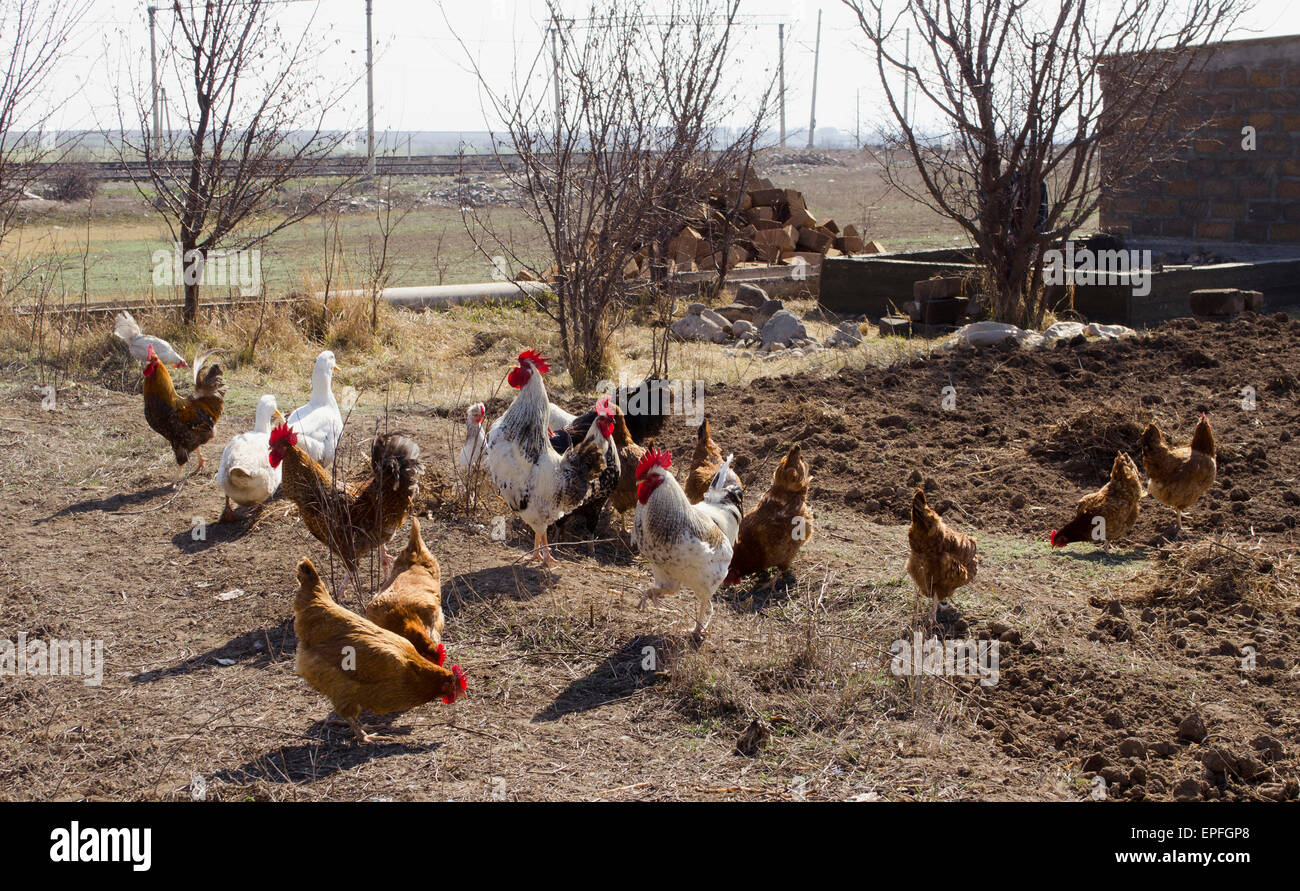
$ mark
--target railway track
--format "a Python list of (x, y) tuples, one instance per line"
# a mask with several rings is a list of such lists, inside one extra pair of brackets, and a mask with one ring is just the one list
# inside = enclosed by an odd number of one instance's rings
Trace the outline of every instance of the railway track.
[[(423, 156), (379, 156), (375, 158), (377, 176), (492, 175), (505, 169), (517, 169), (518, 163), (512, 156), (476, 155), (427, 155)], [(100, 181), (126, 181), (148, 177), (148, 165), (143, 161), (116, 161), (65, 161), (61, 166), (81, 169)], [(300, 162), (301, 171), (296, 175), (325, 176), (346, 176), (364, 174), (367, 161), (365, 157), (338, 157), (316, 162)], [(176, 160), (158, 162), (175, 174), (187, 171), (189, 161)]]

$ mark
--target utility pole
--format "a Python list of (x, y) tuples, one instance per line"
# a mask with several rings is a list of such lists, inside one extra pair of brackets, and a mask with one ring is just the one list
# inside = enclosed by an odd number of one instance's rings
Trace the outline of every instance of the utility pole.
[(778, 78), (778, 93), (780, 116), (780, 144), (782, 148), (786, 147), (785, 71), (784, 60), (784, 39), (785, 25), (782, 23), (778, 25), (779, 49)]
[(560, 65), (558, 51), (558, 23), (551, 27), (550, 31), (553, 67), (554, 109), (556, 121), (557, 134), (559, 133), (561, 108)]
[(910, 28), (905, 31), (905, 69), (904, 73), (905, 77), (903, 104), (903, 118), (905, 126), (910, 124), (909, 111), (910, 75)]
[(160, 127), (159, 94), (155, 30), (155, 22), (157, 7), (150, 5), (147, 9), (149, 25), (151, 73), (152, 123), (153, 132), (151, 137), (154, 142), (153, 148), (156, 152), (161, 138)]
[(372, 0), (365, 1), (366, 26), (367, 114), (367, 174), (374, 178), (376, 171), (374, 124), (373, 56), (372, 17)]
[(816, 117), (816, 100), (818, 77), (822, 12), (819, 8), (815, 47), (814, 64), (809, 132), (808, 137), (808, 148), (814, 148)]

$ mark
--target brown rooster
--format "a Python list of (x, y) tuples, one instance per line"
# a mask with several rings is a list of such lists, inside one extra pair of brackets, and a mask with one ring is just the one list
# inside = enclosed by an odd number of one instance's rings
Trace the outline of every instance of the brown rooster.
[(622, 517), (636, 508), (636, 469), (647, 448), (636, 443), (632, 438), (622, 409), (615, 405), (615, 414), (613, 440), (618, 450), (620, 477), (614, 490), (610, 495), (609, 501), (614, 511)]
[(334, 596), (340, 596), (350, 579), (356, 579), (360, 558), (379, 548), (385, 574), (392, 563), (385, 546), (396, 530), (403, 524), (418, 490), (418, 478), (423, 471), (419, 447), (408, 437), (398, 434), (387, 434), (376, 437), (371, 450), (371, 475), (362, 482), (337, 486), (329, 473), (299, 446), (297, 433), (286, 424), (280, 424), (271, 432), (269, 461), (273, 469), (283, 464), (281, 492), (297, 506), (304, 525), (344, 563), (346, 574)]
[(809, 467), (801, 456), (801, 447), (796, 443), (774, 471), (772, 485), (756, 506), (743, 516), (735, 550), (726, 583), (732, 584), (747, 575), (772, 567), (787, 571), (799, 550), (813, 535), (813, 515), (807, 504), (807, 495), (810, 479)]
[(150, 428), (165, 438), (171, 445), (178, 467), (185, 465), (191, 452), (197, 455), (199, 463), (196, 471), (201, 472), (206, 462), (199, 448), (213, 438), (215, 426), (222, 412), (225, 388), (221, 367), (213, 363), (205, 372), (202, 364), (214, 351), (196, 357), (193, 367), (193, 395), (182, 398), (175, 389), (169, 372), (150, 344), (143, 372), (143, 393), (145, 418)]
[(1127, 454), (1119, 453), (1114, 460), (1110, 480), (1099, 490), (1085, 496), (1076, 503), (1076, 517), (1058, 531), (1054, 529), (1048, 539), (1053, 547), (1062, 547), (1071, 543), (1092, 540), (1101, 542), (1104, 549), (1108, 549), (1111, 541), (1120, 539), (1130, 531), (1137, 521), (1140, 501), (1144, 494), (1136, 465)]
[(410, 536), (406, 547), (395, 559), (391, 575), (384, 589), (374, 597), (366, 607), (366, 616), (376, 624), (409, 640), (423, 656), (440, 665), (444, 662), (445, 651), (441, 643), (441, 635), (444, 625), (440, 591), (440, 565), (422, 540), (418, 519), (412, 516)]
[(1142, 435), (1143, 462), (1149, 479), (1148, 493), (1156, 500), (1176, 510), (1176, 532), (1181, 533), (1183, 512), (1200, 498), (1213, 484), (1216, 474), (1216, 445), (1208, 417), (1202, 413), (1189, 446), (1173, 448), (1168, 445), (1159, 427), (1152, 421)]
[(976, 541), (972, 536), (951, 530), (941, 517), (928, 506), (923, 489), (918, 489), (914, 496), (911, 511), (911, 523), (908, 535), (910, 554), (906, 569), (923, 596), (931, 596), (934, 602), (930, 617), (931, 624), (936, 621), (939, 602), (949, 599), (956, 589), (964, 586), (974, 579), (979, 565)]
[(299, 589), (294, 602), (294, 630), (298, 639), (294, 671), (318, 691), (330, 699), (337, 714), (349, 723), (359, 743), (385, 739), (365, 732), (358, 719), (363, 707), (377, 714), (405, 711), (439, 698), (449, 705), (467, 688), (466, 673), (456, 664), (449, 670), (421, 655), (410, 641), (337, 604), (329, 594), (311, 560), (304, 558), (297, 566)]
[[(684, 490), (690, 503), (695, 504), (703, 500), (705, 492), (710, 488), (714, 476), (723, 465), (724, 460), (720, 447), (712, 440), (709, 420), (706, 415), (697, 431), (697, 438)], [(740, 482), (734, 472), (729, 470), (729, 481), (739, 486)]]

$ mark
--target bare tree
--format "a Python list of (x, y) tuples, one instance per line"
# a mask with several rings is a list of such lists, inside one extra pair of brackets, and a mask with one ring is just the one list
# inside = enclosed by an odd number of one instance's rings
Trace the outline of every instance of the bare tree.
[[(1104, 196), (1173, 157), (1192, 134), (1169, 127), (1188, 75), (1202, 67), (1208, 55), (1198, 47), (1221, 38), (1235, 26), (1243, 0), (1126, 0), (1122, 3), (1081, 0), (843, 0), (854, 12), (875, 59), (893, 121), (886, 130), (882, 155), (887, 176), (897, 188), (959, 224), (975, 245), (991, 279), (993, 312), (1000, 320), (1041, 327), (1047, 309), (1042, 281), (1043, 249), (1089, 223)], [(909, 62), (901, 51), (904, 28), (921, 35), (922, 52)], [(908, 80), (919, 95), (911, 114), (904, 114), (902, 96)], [(939, 129), (928, 133), (914, 121), (937, 113)], [(919, 172), (920, 188), (910, 184), (904, 166)], [(1108, 78), (1125, 84), (1122, 90), (1103, 90)], [(1041, 215), (1045, 185), (1051, 197)]]
[(74, 138), (51, 130), (50, 122), (61, 106), (60, 98), (51, 94), (48, 80), (70, 43), (89, 6), (88, 0), (61, 2), (57, 0), (0, 0), (0, 244), (12, 227), (18, 205), (36, 181), (47, 172), (52, 164), (64, 158), (74, 143)]
[(386, 181), (376, 206), (375, 215), (376, 232), (367, 236), (367, 251), (365, 259), (365, 281), (371, 308), (371, 334), (378, 333), (379, 306), (383, 292), (391, 282), (396, 271), (391, 251), (393, 235), (413, 210), (409, 203), (400, 209), (395, 209), (400, 196), (393, 190), (391, 176)]
[[(587, 386), (611, 373), (611, 339), (632, 306), (663, 293), (661, 285), (673, 266), (665, 245), (685, 225), (726, 226), (744, 193), (728, 180), (739, 170), (746, 175), (768, 96), (746, 99), (742, 85), (732, 80), (739, 0), (672, 0), (650, 17), (632, 0), (592, 3), (587, 17), (576, 21), (563, 15), (558, 2), (549, 2), (549, 61), (556, 74), (548, 83), (540, 55), (504, 95), (493, 94), (482, 71), (478, 72), (492, 109), (505, 124), (498, 149), (514, 153), (501, 168), (521, 198), (525, 214), (545, 235), (545, 260), (519, 254), (499, 230), (473, 208), (465, 207), (466, 226), (481, 252), (499, 268), (503, 261), (554, 284), (554, 299), (525, 294), (557, 323), (565, 360), (576, 386)], [(754, 106), (730, 134), (723, 126), (750, 102)]]
[(352, 82), (327, 84), (315, 69), (320, 47), (309, 41), (310, 20), (297, 35), (286, 34), (270, 15), (271, 0), (208, 0), (185, 6), (175, 0), (169, 17), (161, 15), (159, 58), (164, 61), (165, 80), (179, 90), (185, 128), (151, 137), (152, 91), (133, 86), (137, 128), (121, 124), (122, 156), (139, 155), (146, 161), (148, 175), (135, 183), (142, 196), (150, 200), (166, 222), (185, 262), (184, 319), (188, 324), (197, 320), (203, 264), (211, 251), (248, 249), (314, 213), (360, 176), (360, 164), (352, 175), (335, 178), (275, 218), (260, 214), (292, 179), (322, 174), (324, 163), (348, 134), (324, 130), (325, 117), (339, 104)]

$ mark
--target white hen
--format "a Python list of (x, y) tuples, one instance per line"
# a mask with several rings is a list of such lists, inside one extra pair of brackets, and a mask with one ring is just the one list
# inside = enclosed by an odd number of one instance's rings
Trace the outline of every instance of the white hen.
[(132, 357), (141, 362), (147, 362), (149, 347), (153, 348), (160, 361), (175, 368), (188, 367), (189, 363), (166, 341), (160, 338), (144, 335), (139, 325), (130, 313), (124, 310), (116, 316), (114, 334), (126, 343)]
[(712, 597), (727, 575), (742, 516), (742, 491), (731, 470), (732, 456), (728, 456), (713, 478), (702, 502), (692, 505), (671, 471), (671, 454), (651, 449), (642, 458), (637, 467), (637, 506), (634, 518), (637, 548), (652, 568), (653, 584), (642, 597), (639, 606), (643, 608), (647, 600), (674, 593), (684, 587), (692, 590), (698, 598), (697, 620), (693, 635), (701, 639), (712, 616)]
[(280, 486), (282, 470), (278, 467), (272, 468), (269, 461), (269, 437), (273, 417), (279, 417), (275, 396), (267, 394), (261, 397), (257, 406), (254, 430), (234, 436), (224, 449), (215, 481), (226, 495), (226, 504), (220, 522), (232, 522), (240, 519), (232, 507), (232, 503), (242, 506), (261, 504), (273, 495)]
[(467, 429), (465, 442), (457, 457), (457, 469), (460, 480), (469, 488), (471, 482), (471, 476), (481, 471), (483, 466), (483, 457), (486, 451), (487, 439), (482, 426), (486, 416), (486, 409), (484, 403), (477, 403), (467, 408), (466, 425)]
[(298, 433), (298, 444), (317, 462), (328, 469), (332, 465), (338, 442), (344, 426), (338, 404), (332, 392), (332, 378), (336, 363), (334, 354), (328, 350), (320, 353), (315, 361), (312, 378), (312, 395), (309, 402), (295, 410), (288, 418), (288, 425)]

